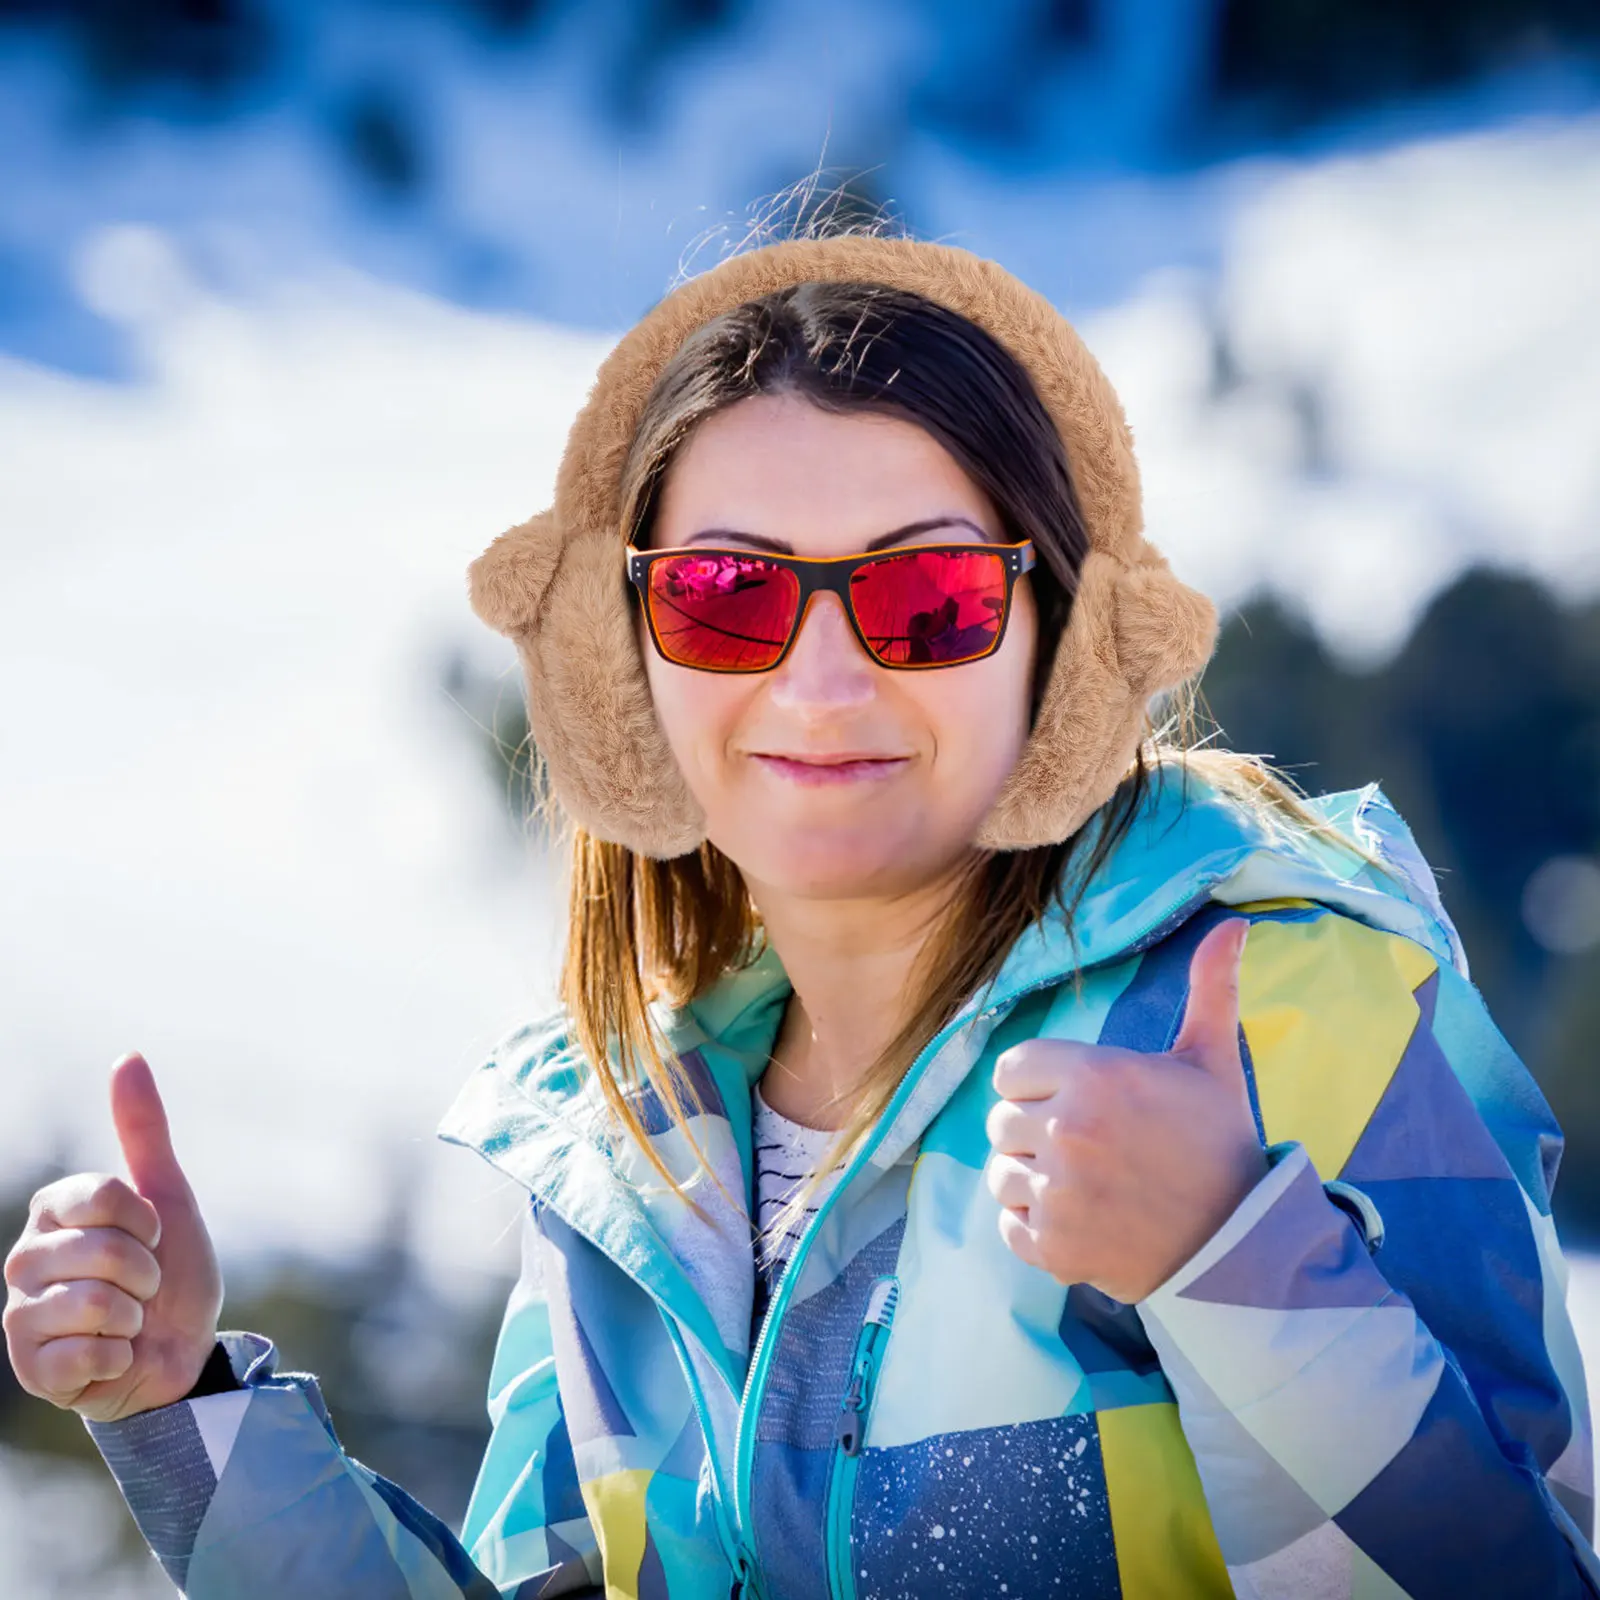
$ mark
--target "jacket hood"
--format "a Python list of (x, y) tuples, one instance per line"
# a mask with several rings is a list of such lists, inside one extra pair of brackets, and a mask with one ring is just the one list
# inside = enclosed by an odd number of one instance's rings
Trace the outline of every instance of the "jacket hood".
[[(655, 1010), (664, 1041), (684, 1064), (709, 1111), (679, 1129), (646, 1085), (635, 1104), (657, 1153), (713, 1219), (703, 1224), (666, 1188), (636, 1145), (607, 1137), (607, 1110), (559, 1012), (519, 1027), (501, 1040), (466, 1084), (440, 1126), (440, 1137), (476, 1151), (601, 1249), (696, 1330), (735, 1370), (748, 1346), (748, 1329), (731, 1313), (713, 1318), (707, 1305), (737, 1305), (735, 1287), (705, 1281), (707, 1273), (748, 1272), (748, 1214), (733, 1212), (700, 1180), (690, 1133), (735, 1198), (747, 1195), (751, 1160), (751, 1087), (765, 1068), (791, 988), (772, 947), (684, 1008)], [(866, 1158), (881, 1170), (909, 1157), (923, 1131), (965, 1078), (998, 1021), (1022, 995), (1135, 954), (1162, 939), (1209, 902), (1236, 905), (1289, 898), (1316, 901), (1373, 927), (1406, 936), (1466, 976), (1466, 956), (1408, 826), (1376, 783), (1311, 798), (1309, 808), (1377, 862), (1233, 799), (1197, 772), (1170, 762), (1157, 767), (1127, 830), (1087, 886), (1070, 930), (1057, 907), (1018, 939), (993, 981), (969, 1000), (914, 1061), (875, 1133)], [(698, 1235), (708, 1228), (739, 1239), (741, 1253)], [(1089, 820), (1085, 849), (1107, 818), (1104, 806)]]

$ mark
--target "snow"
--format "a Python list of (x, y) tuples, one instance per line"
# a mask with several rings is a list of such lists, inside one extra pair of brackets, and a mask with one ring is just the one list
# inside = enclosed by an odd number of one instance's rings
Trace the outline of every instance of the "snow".
[[(603, 344), (556, 329), (483, 317), (351, 278), (292, 284), (245, 307), (200, 294), (159, 234), (122, 228), (97, 239), (84, 277), (114, 284), (122, 314), (136, 318), (145, 380), (114, 390), (10, 362), (0, 366), (3, 690), (0, 956), (12, 981), (0, 1028), (14, 1092), (0, 1145), (13, 1170), (64, 1137), (75, 1161), (113, 1163), (103, 1071), (126, 1048), (144, 1049), (170, 1100), (177, 1140), (225, 1250), (293, 1241), (338, 1254), (369, 1235), (404, 1160), (460, 1190), (472, 1157), (417, 1160), (442, 1109), (495, 1033), (550, 1001), (556, 932), (548, 869), (505, 819), (470, 719), (437, 682), (445, 650), (462, 647), (518, 694), (511, 651), (467, 611), (464, 568), (490, 538), (547, 502), (563, 430), (582, 398)], [(428, 1251), (439, 1262), (479, 1259), (501, 1232), (456, 1208)], [(466, 1192), (495, 1181), (480, 1167)]]
[[(1123, 393), (1145, 468), (1149, 533), (1181, 573), (1227, 605), (1262, 584), (1301, 602), (1326, 639), (1348, 659), (1373, 663), (1398, 646), (1426, 601), (1472, 559), (1529, 571), (1572, 597), (1600, 591), (1600, 282), (1588, 266), (1600, 253), (1600, 117), (1425, 140), (1368, 155), (1280, 166), (1239, 200), (1214, 283), (1192, 269), (1152, 275), (1125, 306), (1096, 319), (1089, 340)], [(1219, 346), (1234, 378), (1216, 393)]]

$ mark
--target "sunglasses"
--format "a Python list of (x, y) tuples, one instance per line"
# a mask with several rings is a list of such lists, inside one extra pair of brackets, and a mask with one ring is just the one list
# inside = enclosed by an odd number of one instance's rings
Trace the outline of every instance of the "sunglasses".
[(915, 546), (891, 552), (830, 558), (810, 558), (741, 550), (675, 547), (646, 551), (627, 546), (627, 578), (640, 595), (651, 637), (660, 655), (673, 664), (714, 672), (760, 672), (774, 669), (789, 653), (814, 594), (829, 590), (840, 597), (859, 642), (879, 665), (899, 669), (950, 667), (981, 659), (997, 651), (1006, 630), (1015, 580), (1036, 565), (1032, 541), (1008, 545), (960, 543)]

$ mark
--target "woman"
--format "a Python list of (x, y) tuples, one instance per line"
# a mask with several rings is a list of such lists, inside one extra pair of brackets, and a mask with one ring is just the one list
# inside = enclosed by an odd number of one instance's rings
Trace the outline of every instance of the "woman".
[[(1068, 324), (994, 264), (945, 246), (861, 235), (790, 240), (735, 256), (669, 294), (612, 352), (568, 442), (552, 510), (501, 536), (472, 568), (473, 607), (520, 649), (535, 739), (574, 834), (563, 1011), (502, 1040), (443, 1128), (530, 1189), (524, 1277), (511, 1298), (489, 1384), (494, 1430), (460, 1538), (339, 1449), (313, 1379), (278, 1372), (267, 1340), (215, 1331), (220, 1284), (142, 1059), (119, 1062), (112, 1089), (131, 1182), (85, 1177), (46, 1189), (9, 1263), (11, 1358), (29, 1388), (82, 1412), (166, 1570), (191, 1596), (716, 1596), (1595, 1595), (1589, 1420), (1548, 1203), (1560, 1138), (1539, 1093), (1484, 1011), (1427, 866), (1377, 786), (1303, 802), (1252, 757), (1186, 749), (1188, 692), (1214, 646), (1215, 614), (1141, 537), (1137, 471), (1117, 398)], [(1174, 725), (1151, 725), (1151, 698), (1176, 690)]]

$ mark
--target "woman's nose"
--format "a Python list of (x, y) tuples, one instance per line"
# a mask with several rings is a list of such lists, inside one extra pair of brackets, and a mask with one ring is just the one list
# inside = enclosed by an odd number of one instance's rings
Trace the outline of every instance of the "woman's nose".
[(770, 693), (775, 703), (795, 711), (822, 711), (859, 705), (872, 698), (877, 688), (874, 675), (877, 669), (855, 635), (839, 596), (825, 592), (813, 595), (789, 655), (774, 672)]

